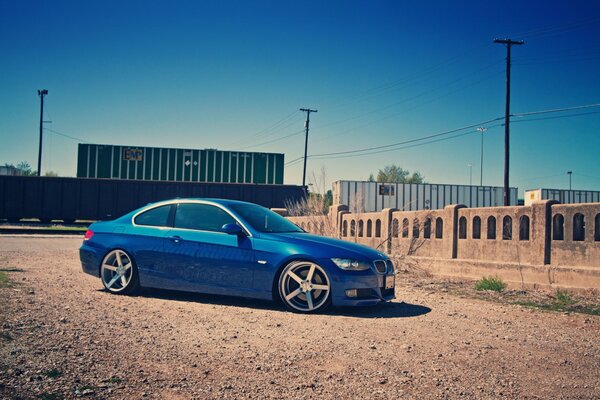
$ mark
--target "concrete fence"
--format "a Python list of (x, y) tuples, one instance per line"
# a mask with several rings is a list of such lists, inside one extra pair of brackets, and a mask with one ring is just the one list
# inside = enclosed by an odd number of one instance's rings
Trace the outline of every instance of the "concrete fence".
[[(327, 217), (289, 217), (292, 221), (310, 232), (332, 236), (366, 245), (378, 249), (396, 257), (408, 257), (435, 274), (476, 278), (486, 275), (497, 275), (512, 283), (524, 285), (557, 286), (587, 288), (600, 288), (600, 203), (563, 205), (550, 200), (535, 202), (529, 206), (468, 208), (463, 205), (450, 205), (441, 210), (401, 211), (394, 209), (385, 209), (379, 212), (350, 213), (345, 205), (333, 205)], [(328, 233), (322, 226), (329, 226)]]

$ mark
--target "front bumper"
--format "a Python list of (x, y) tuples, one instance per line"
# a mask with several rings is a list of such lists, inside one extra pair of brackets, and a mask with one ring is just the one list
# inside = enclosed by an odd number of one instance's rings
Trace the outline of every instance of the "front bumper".
[[(388, 273), (379, 273), (375, 270), (357, 271), (346, 271), (342, 270), (330, 261), (328, 271), (331, 277), (332, 301), (332, 306), (369, 306), (393, 300), (395, 297), (395, 279), (394, 272)], [(358, 293), (358, 297), (349, 297), (346, 291), (356, 289)], [(386, 288), (386, 282), (394, 278), (394, 287)], [(321, 260), (324, 265), (328, 260)]]

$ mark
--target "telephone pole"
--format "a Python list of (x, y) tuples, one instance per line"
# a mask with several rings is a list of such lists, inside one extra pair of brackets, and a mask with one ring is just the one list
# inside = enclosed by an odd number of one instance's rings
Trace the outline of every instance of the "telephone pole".
[(39, 139), (39, 146), (38, 161), (37, 176), (41, 176), (41, 168), (42, 154), (43, 132), (43, 114), (44, 100), (44, 96), (48, 94), (48, 90), (44, 89), (42, 90), (38, 90), (38, 94), (40, 97), (41, 102), (40, 113)]
[(509, 149), (510, 139), (509, 141), (510, 133), (509, 127), (510, 109), (510, 99), (511, 55), (511, 47), (514, 45), (523, 45), (525, 41), (515, 41), (507, 38), (505, 39), (494, 39), (494, 43), (505, 44), (507, 49), (506, 68), (506, 94), (505, 117), (505, 154), (504, 177), (504, 190), (503, 194), (504, 200), (504, 206), (510, 206), (509, 180)]
[(310, 115), (311, 112), (318, 112), (318, 110), (316, 110), (301, 108), (300, 111), (308, 113), (307, 114), (307, 116), (305, 124), (305, 145), (304, 158), (303, 177), (302, 186), (306, 186), (305, 183), (306, 177), (307, 155), (308, 135), (309, 131)]
[(481, 134), (481, 142), (480, 161), (480, 186), (483, 186), (483, 179), (482, 181), (483, 173), (483, 147), (484, 143), (483, 138), (484, 140), (484, 134), (487, 130), (489, 128), (483, 127), (478, 127), (477, 129)]

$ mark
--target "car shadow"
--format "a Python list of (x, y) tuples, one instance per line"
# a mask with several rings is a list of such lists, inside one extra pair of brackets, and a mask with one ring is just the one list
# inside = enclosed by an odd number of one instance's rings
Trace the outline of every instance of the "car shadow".
[(416, 317), (427, 314), (433, 310), (429, 307), (416, 304), (412, 304), (404, 302), (389, 302), (374, 306), (352, 307), (341, 307), (333, 308), (325, 312), (325, 314), (343, 316), (362, 318), (405, 318)]
[[(217, 295), (159, 289), (152, 289), (142, 288), (134, 295), (137, 297), (152, 298), (157, 299), (217, 305), (240, 307), (289, 313), (290, 311), (282, 303), (273, 301), (254, 299), (221, 295)], [(401, 302), (390, 302), (372, 306), (350, 307), (335, 307), (329, 308), (319, 315), (341, 316), (360, 318), (402, 318), (417, 317), (431, 312), (431, 308), (420, 305)], [(103, 289), (99, 289), (99, 291), (109, 294), (107, 290)]]

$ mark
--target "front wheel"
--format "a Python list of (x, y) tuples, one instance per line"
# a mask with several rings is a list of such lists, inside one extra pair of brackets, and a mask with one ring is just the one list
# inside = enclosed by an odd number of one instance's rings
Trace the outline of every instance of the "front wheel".
[(103, 285), (109, 292), (119, 294), (130, 294), (136, 291), (139, 287), (139, 281), (136, 267), (131, 257), (124, 251), (119, 249), (115, 249), (108, 253), (104, 258), (102, 262), (100, 274)]
[(294, 261), (286, 266), (280, 275), (278, 287), (280, 296), (284, 304), (293, 311), (305, 313), (312, 313), (324, 310), (331, 303), (331, 285), (327, 273), (322, 267), (315, 263), (307, 261)]

